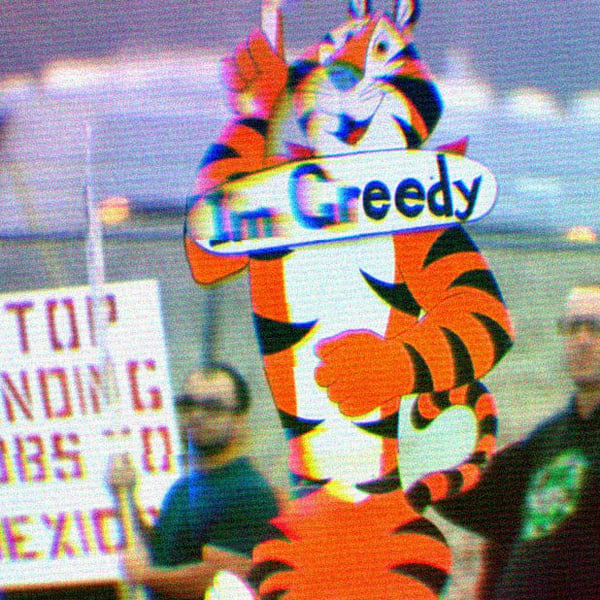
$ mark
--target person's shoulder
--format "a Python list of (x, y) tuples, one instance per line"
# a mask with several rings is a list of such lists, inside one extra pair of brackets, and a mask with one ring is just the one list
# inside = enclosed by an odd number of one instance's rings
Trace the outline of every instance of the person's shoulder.
[(172, 499), (181, 495), (188, 495), (190, 486), (190, 476), (189, 472), (179, 476), (171, 485), (168, 489), (165, 495), (165, 501)]
[(532, 444), (541, 439), (553, 434), (556, 431), (569, 425), (573, 417), (573, 411), (572, 407), (568, 407), (568, 408), (558, 411), (549, 417), (545, 419), (532, 430), (523, 440), (523, 444)]
[(249, 456), (245, 455), (241, 455), (227, 465), (228, 474), (235, 476), (246, 476), (250, 477), (261, 476), (260, 471)]
[(515, 469), (519, 470), (524, 466), (527, 459), (528, 445), (524, 439), (520, 439), (505, 446), (494, 454), (491, 458), (489, 463), (483, 473), (483, 477), (487, 479), (489, 478), (493, 479), (502, 476)]
[(270, 485), (263, 473), (260, 470), (252, 461), (249, 457), (241, 457), (238, 462), (238, 467), (240, 475), (251, 485), (263, 488), (270, 488)]
[(231, 482), (231, 487), (237, 489), (237, 493), (244, 496), (250, 495), (258, 498), (259, 496), (265, 500), (267, 499), (275, 501), (276, 495), (274, 488), (265, 476), (249, 457), (244, 456), (239, 458), (235, 462), (234, 468), (231, 473), (235, 473), (235, 480)]

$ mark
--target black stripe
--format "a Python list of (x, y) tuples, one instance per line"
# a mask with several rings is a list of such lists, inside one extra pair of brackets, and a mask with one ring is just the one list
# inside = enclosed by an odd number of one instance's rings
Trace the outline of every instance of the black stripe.
[(416, 1), (415, 1), (412, 14), (407, 22), (406, 21), (405, 27), (417, 22), (420, 17), (421, 13), (421, 4), (418, 0)]
[[(349, 12), (351, 13), (351, 17), (355, 19), (359, 19), (365, 15), (370, 15), (372, 11), (371, 4), (371, 0), (367, 0), (364, 5), (365, 6), (364, 11), (359, 12), (355, 10), (352, 2), (349, 3)], [(352, 35), (352, 31), (346, 35), (346, 41), (348, 40), (350, 35)]]
[(402, 58), (406, 58), (419, 59), (420, 57), (415, 44), (411, 43), (406, 46), (393, 55), (391, 58), (386, 61), (386, 66)]
[(424, 416), (420, 411), (419, 404), (418, 400), (414, 402), (411, 410), (410, 421), (413, 426), (418, 430), (421, 430), (427, 427), (432, 420)]
[(478, 248), (466, 232), (461, 226), (454, 226), (445, 230), (436, 240), (431, 246), (423, 263), (424, 268), (436, 261), (452, 254), (464, 252), (478, 252)]
[(433, 401), (435, 405), (442, 411), (451, 406), (450, 395), (449, 391), (443, 391), (441, 392), (435, 392), (432, 396)]
[(261, 353), (265, 355), (273, 354), (290, 348), (299, 342), (307, 335), (317, 322), (317, 320), (307, 323), (287, 323), (273, 320), (253, 313), (255, 328)]
[(396, 123), (400, 128), (405, 136), (408, 149), (412, 149), (419, 148), (423, 142), (423, 140), (415, 128), (408, 123), (402, 119), (394, 115), (392, 115)]
[(289, 473), (291, 484), (294, 486), (312, 486), (317, 485), (321, 486), (327, 484), (332, 479), (330, 478), (318, 479), (312, 478), (302, 475), (290, 471)]
[(494, 415), (488, 415), (482, 419), (479, 424), (479, 433), (480, 437), (490, 434), (495, 435), (497, 431), (498, 423), (498, 418)]
[(494, 277), (490, 271), (486, 269), (475, 269), (462, 274), (453, 281), (449, 287), (465, 286), (478, 289), (490, 294), (502, 302), (503, 301), (500, 290)]
[(457, 334), (447, 328), (441, 327), (442, 332), (443, 332), (450, 347), (454, 363), (455, 387), (465, 384), (475, 378), (473, 364), (468, 350), (465, 344)]
[(292, 566), (282, 561), (268, 560), (256, 564), (252, 569), (249, 578), (261, 582), (269, 576), (275, 573), (293, 570)]
[(407, 499), (410, 504), (417, 512), (421, 513), (431, 502), (431, 494), (429, 488), (422, 482), (413, 486), (407, 493)]
[(225, 159), (234, 158), (238, 158), (241, 156), (234, 149), (226, 145), (216, 143), (210, 146), (202, 160), (199, 168), (201, 169), (210, 164)]
[(447, 544), (445, 537), (438, 527), (428, 520), (422, 517), (420, 517), (395, 529), (393, 534), (416, 534), (425, 536), (436, 540), (444, 544)]
[(450, 470), (444, 472), (449, 484), (449, 496), (454, 496), (458, 494), (461, 490), (464, 483), (464, 477), (460, 471), (456, 470)]
[(285, 596), (288, 592), (288, 590), (283, 589), (285, 590), (278, 590), (272, 591), (266, 594), (261, 595), (261, 600), (279, 600)]
[(393, 572), (404, 575), (423, 584), (437, 596), (444, 587), (448, 578), (448, 572), (433, 566), (415, 563), (414, 564), (399, 565), (391, 568)]
[(248, 575), (247, 578), (248, 583), (256, 590), (265, 579), (276, 573), (293, 570), (292, 566), (282, 561), (268, 560), (259, 563), (253, 566)]
[(488, 392), (487, 388), (478, 380), (470, 384), (467, 389), (467, 405), (473, 408), (476, 404), (481, 396)]
[(360, 271), (362, 276), (377, 295), (394, 308), (412, 316), (418, 317), (420, 313), (421, 308), (405, 283), (390, 283), (379, 280), (370, 275), (361, 269)]
[(237, 123), (252, 129), (258, 133), (263, 137), (266, 137), (268, 132), (268, 121), (264, 119), (256, 118), (249, 118), (240, 119)]
[(414, 378), (415, 381), (412, 392), (429, 392), (433, 390), (433, 381), (431, 372), (426, 362), (417, 350), (412, 346), (408, 344), (404, 344), (404, 346), (410, 355), (411, 360), (413, 364)]
[(483, 451), (478, 451), (473, 453), (469, 458), (468, 463), (478, 466), (482, 466), (486, 464), (488, 460), (488, 455)]
[(251, 172), (249, 171), (242, 171), (238, 172), (229, 174), (231, 175), (226, 176), (226, 181), (229, 182), (235, 181), (241, 179), (246, 176), (251, 174)]
[[(467, 393), (466, 403), (470, 408), (474, 410), (480, 398), (488, 392), (487, 388), (479, 381), (475, 381), (468, 386)], [(478, 425), (478, 436), (482, 437), (489, 434), (495, 435), (497, 431), (497, 417), (493, 413), (483, 418)], [(484, 452), (484, 461), (486, 460)], [(472, 459), (471, 462), (475, 462)]]
[(513, 341), (509, 334), (494, 320), (487, 316), (479, 313), (473, 312), (473, 316), (479, 320), (485, 327), (494, 345), (494, 363), (498, 362), (503, 357), (513, 344)]
[(250, 253), (250, 257), (255, 260), (267, 261), (280, 259), (292, 254), (293, 250), (285, 248), (285, 249), (276, 250), (268, 251), (270, 250), (256, 251)]
[(287, 439), (294, 438), (308, 433), (324, 422), (324, 419), (318, 420), (314, 420), (304, 419), (286, 412), (278, 408), (279, 417), (282, 425), (285, 430)]
[(318, 61), (300, 60), (290, 66), (288, 76), (287, 85), (290, 90), (294, 91), (299, 84), (306, 78), (309, 73), (319, 66)]
[(331, 481), (331, 478), (319, 479), (313, 479), (290, 472), (290, 488), (289, 497), (293, 500), (303, 498), (320, 490), (324, 486)]
[[(411, 423), (415, 428), (420, 430), (423, 429), (433, 420), (426, 417), (420, 412), (419, 403), (417, 400), (412, 406), (411, 415)], [(431, 394), (432, 401), (436, 407), (442, 411), (451, 406), (449, 392), (447, 391), (443, 391), (441, 392), (436, 392)]]
[(427, 131), (430, 132), (435, 128), (441, 116), (442, 110), (442, 100), (434, 84), (425, 80), (398, 75), (393, 76), (387, 76), (380, 78), (385, 82), (393, 86), (396, 90), (407, 98), (415, 107), (417, 111), (424, 120)]
[(398, 469), (396, 468), (395, 470), (377, 479), (356, 484), (355, 487), (361, 491), (370, 494), (385, 494), (400, 489), (401, 485)]
[(396, 413), (377, 421), (366, 423), (358, 423), (354, 422), (355, 425), (371, 434), (384, 438), (393, 439), (397, 438), (398, 432), (398, 413)]

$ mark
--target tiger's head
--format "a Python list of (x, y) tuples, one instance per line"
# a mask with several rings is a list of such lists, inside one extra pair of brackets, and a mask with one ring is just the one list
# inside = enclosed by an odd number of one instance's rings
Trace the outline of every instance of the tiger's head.
[(319, 154), (337, 154), (358, 151), (397, 148), (418, 148), (430, 136), (441, 115), (442, 103), (436, 87), (420, 58), (412, 41), (412, 31), (419, 15), (419, 6), (416, 0), (397, 0), (394, 17), (380, 12), (372, 13), (368, 0), (349, 0), (350, 19), (346, 23), (327, 34), (322, 42), (312, 47), (296, 62), (291, 66), (289, 84), (294, 115), (311, 148)]

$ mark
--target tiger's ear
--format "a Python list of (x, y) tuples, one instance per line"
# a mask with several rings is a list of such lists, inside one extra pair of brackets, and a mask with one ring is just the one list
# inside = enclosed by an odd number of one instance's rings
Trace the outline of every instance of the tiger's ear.
[(397, 0), (395, 11), (395, 21), (401, 31), (407, 28), (412, 28), (416, 23), (420, 15), (420, 4), (419, 0)]
[(350, 16), (355, 19), (360, 19), (371, 13), (371, 4), (370, 0), (349, 0), (349, 6), (348, 8)]

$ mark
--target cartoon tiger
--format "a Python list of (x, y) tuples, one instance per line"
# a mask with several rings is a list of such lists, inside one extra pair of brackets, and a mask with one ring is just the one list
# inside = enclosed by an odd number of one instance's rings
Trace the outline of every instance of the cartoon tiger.
[[(368, 562), (384, 560), (377, 535), (355, 535), (351, 518), (346, 525), (334, 516), (347, 512), (366, 525), (361, 516), (377, 505), (382, 530), (394, 531), (407, 518), (411, 523), (427, 505), (472, 488), (495, 443), (496, 418), (492, 397), (479, 381), (502, 357), (512, 344), (512, 326), (499, 289), (483, 257), (461, 225), (238, 256), (226, 256), (206, 251), (194, 243), (196, 214), (208, 193), (224, 183), (279, 163), (312, 156), (347, 154), (371, 150), (420, 148), (432, 133), (442, 113), (440, 96), (412, 41), (412, 30), (420, 14), (417, 1), (397, 0), (394, 16), (372, 12), (368, 1), (349, 0), (350, 19), (288, 67), (284, 60), (281, 35), (272, 43), (258, 30), (224, 63), (224, 78), (234, 116), (201, 162), (194, 201), (188, 212), (185, 246), (193, 277), (202, 285), (212, 284), (248, 267), (255, 325), (267, 379), (287, 437), (293, 501), (278, 523), (286, 542), (275, 540), (255, 549), (257, 583), (263, 598), (341, 598), (437, 598), (450, 566), (448, 550), (435, 526), (425, 521), (437, 550), (418, 555), (424, 536), (414, 531), (414, 562), (408, 550), (404, 556), (413, 584), (385, 584), (383, 589), (351, 572), (353, 595), (339, 591), (339, 577), (331, 579), (321, 561), (321, 573), (307, 548), (343, 543), (347, 556), (362, 557), (356, 564), (369, 572)], [(400, 407), (412, 402), (412, 426), (421, 430), (443, 419), (448, 409), (460, 405), (475, 415), (477, 430), (474, 448), (458, 465), (447, 468), (444, 461), (413, 481), (405, 480), (398, 439)], [(342, 533), (334, 536), (302, 531), (304, 519), (329, 531), (332, 518)], [(302, 143), (284, 138), (296, 126), (303, 137)], [(465, 152), (464, 142), (443, 148), (449, 152)], [(394, 521), (399, 502), (409, 517)], [(299, 582), (319, 578), (321, 588), (309, 587)], [(294, 545), (308, 550), (302, 558)], [(401, 568), (387, 561), (391, 573)], [(436, 445), (444, 447), (444, 431)], [(357, 543), (355, 555), (348, 548)]]

